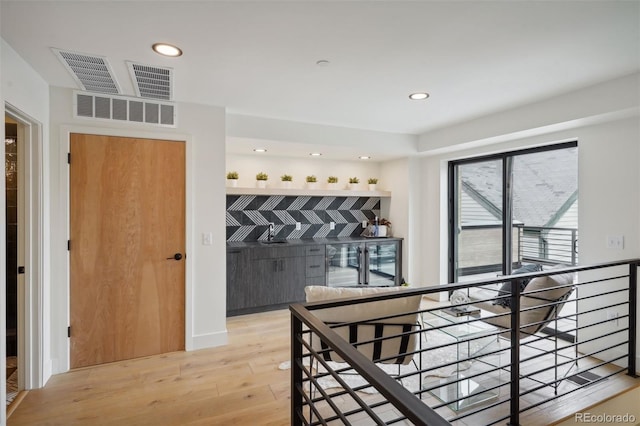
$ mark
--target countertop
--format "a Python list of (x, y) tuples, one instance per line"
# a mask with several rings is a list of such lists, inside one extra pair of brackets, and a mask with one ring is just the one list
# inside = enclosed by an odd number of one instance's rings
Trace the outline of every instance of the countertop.
[(402, 240), (402, 238), (394, 237), (328, 237), (324, 238), (300, 239), (278, 240), (281, 241), (286, 241), (286, 243), (278, 244), (265, 244), (258, 241), (234, 242), (227, 242), (227, 248), (239, 249), (246, 248), (254, 248), (283, 247), (300, 246), (322, 244), (334, 244), (355, 242), (394, 241)]

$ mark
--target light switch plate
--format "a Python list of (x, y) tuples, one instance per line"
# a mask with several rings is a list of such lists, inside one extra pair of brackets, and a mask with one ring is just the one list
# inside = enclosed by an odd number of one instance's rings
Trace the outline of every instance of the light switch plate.
[(335, 228), (335, 222), (330, 222), (330, 230), (334, 230)]
[(611, 249), (620, 250), (624, 248), (624, 236), (620, 235), (608, 235), (607, 238), (606, 245), (607, 243), (607, 248)]
[(296, 222), (295, 226), (295, 230), (301, 230), (301, 224), (300, 222)]
[(368, 224), (369, 223), (365, 220), (363, 220), (362, 223), (362, 228), (366, 228)]
[(203, 233), (202, 236), (202, 244), (205, 245), (213, 245), (213, 236), (211, 232), (207, 232), (209, 233)]

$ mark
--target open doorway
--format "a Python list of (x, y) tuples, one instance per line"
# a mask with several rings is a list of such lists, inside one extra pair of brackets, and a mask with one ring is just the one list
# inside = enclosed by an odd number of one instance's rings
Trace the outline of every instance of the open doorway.
[[(7, 336), (6, 346), (9, 356), (16, 356), (14, 366), (9, 365), (9, 369), (16, 368), (14, 372), (18, 391), (44, 387), (45, 377), (50, 376), (50, 365), (43, 363), (47, 354), (45, 344), (44, 306), (48, 303), (48, 295), (45, 291), (46, 270), (48, 266), (48, 236), (44, 231), (49, 227), (45, 213), (47, 192), (44, 166), (48, 153), (43, 143), (43, 124), (11, 105), (5, 102), (5, 127), (12, 123), (11, 129), (5, 129), (7, 137), (5, 141), (5, 183), (8, 191), (4, 194), (7, 208), (5, 224), (8, 243), (13, 245), (7, 248), (6, 271), (7, 293), (7, 304), (4, 308), (7, 315)], [(7, 409), (7, 416), (11, 413), (16, 403)], [(5, 362), (6, 354), (2, 352), (1, 356)], [(18, 394), (16, 402), (22, 397)]]
[(19, 217), (18, 195), (19, 191), (19, 176), (18, 139), (18, 123), (9, 117), (5, 117), (5, 193), (6, 219), (5, 223), (6, 235), (6, 322), (6, 404), (9, 405), (13, 402), (19, 391), (18, 380), (18, 343), (18, 267), (19, 247), (23, 247), (23, 241), (19, 241), (18, 223)]

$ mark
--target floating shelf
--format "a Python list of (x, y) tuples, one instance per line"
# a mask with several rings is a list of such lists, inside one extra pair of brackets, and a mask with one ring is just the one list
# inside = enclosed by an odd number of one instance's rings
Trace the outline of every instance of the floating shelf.
[(326, 196), (349, 197), (391, 197), (391, 191), (352, 190), (338, 190), (324, 189), (278, 188), (265, 188), (233, 187), (227, 187), (226, 190), (227, 195), (273, 195), (296, 196)]

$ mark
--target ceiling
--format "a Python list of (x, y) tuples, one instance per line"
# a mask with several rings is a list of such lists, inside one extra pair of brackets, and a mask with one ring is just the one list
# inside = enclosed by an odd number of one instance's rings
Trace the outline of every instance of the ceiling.
[[(229, 113), (403, 134), (416, 134), (532, 102), (632, 73), (640, 70), (640, 3), (636, 1), (326, 1), (251, 2), (241, 1), (11, 1), (1, 0), (1, 36), (52, 86), (79, 88), (54, 54), (51, 47), (108, 57), (124, 95), (135, 95), (125, 60), (174, 69), (174, 100), (227, 107)], [(183, 49), (183, 57), (166, 59), (152, 52), (151, 44), (161, 41), (172, 43)], [(431, 93), (426, 101), (409, 101), (408, 94), (423, 91)], [(331, 62), (323, 68), (315, 63), (320, 59)]]

